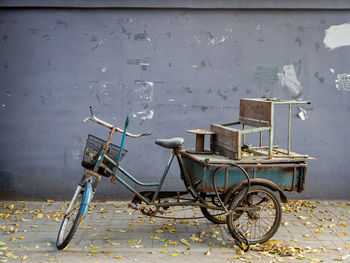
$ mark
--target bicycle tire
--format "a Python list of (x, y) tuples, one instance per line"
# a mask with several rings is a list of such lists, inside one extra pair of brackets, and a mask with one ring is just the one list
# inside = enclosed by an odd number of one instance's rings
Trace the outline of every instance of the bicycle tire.
[[(79, 224), (85, 215), (86, 214), (88, 205), (91, 199), (86, 202), (86, 193), (91, 192), (92, 187), (91, 183), (87, 182), (81, 190), (75, 195), (73, 197), (71, 202), (72, 206), (72, 210), (66, 212), (64, 219), (61, 224), (58, 234), (56, 245), (59, 250), (64, 249), (69, 244), (73, 237), (76, 231)], [(71, 219), (72, 224), (69, 228), (68, 224)], [(76, 214), (73, 213), (77, 210)], [(67, 235), (64, 234), (67, 233)]]
[[(240, 217), (238, 218), (235, 212), (231, 213), (227, 216), (227, 225), (230, 232), (233, 236), (237, 233), (236, 228), (238, 228), (247, 238), (250, 244), (264, 243), (270, 239), (277, 231), (281, 223), (282, 217), (282, 208), (276, 193), (269, 188), (259, 185), (252, 185), (250, 188), (244, 201), (242, 199), (247, 189), (242, 189), (232, 200), (229, 206), (229, 210), (232, 211), (238, 206), (255, 207), (260, 211), (256, 212), (241, 212)], [(256, 222), (264, 217), (263, 213), (267, 215), (265, 217), (271, 217), (271, 224), (269, 227), (265, 227), (266, 233), (262, 232), (262, 236), (254, 236), (253, 226), (257, 226)], [(237, 219), (242, 217), (242, 223)], [(254, 204), (254, 197), (258, 202)], [(244, 226), (243, 222), (247, 222)], [(260, 234), (259, 230), (257, 234)], [(256, 228), (255, 233), (256, 235)]]
[[(222, 215), (226, 213), (224, 211), (216, 210), (209, 209), (204, 207), (200, 207), (200, 209), (202, 213), (207, 219), (213, 223), (218, 224), (225, 224), (226, 222), (226, 216), (224, 216)], [(205, 200), (206, 199), (206, 195), (205, 193), (201, 193), (201, 197)], [(210, 202), (209, 201), (210, 205), (217, 205)], [(206, 201), (208, 204), (207, 200)]]

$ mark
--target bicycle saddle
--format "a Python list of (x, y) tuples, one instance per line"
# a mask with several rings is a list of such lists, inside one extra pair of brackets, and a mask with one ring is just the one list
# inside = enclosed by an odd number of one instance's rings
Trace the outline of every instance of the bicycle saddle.
[(161, 146), (166, 148), (170, 148), (174, 149), (178, 148), (184, 143), (184, 139), (179, 137), (174, 137), (176, 138), (166, 139), (156, 139), (155, 143)]

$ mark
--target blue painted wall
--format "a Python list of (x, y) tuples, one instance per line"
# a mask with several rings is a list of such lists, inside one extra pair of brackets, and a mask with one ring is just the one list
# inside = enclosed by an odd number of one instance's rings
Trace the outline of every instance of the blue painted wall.
[[(304, 107), (308, 114), (308, 119), (304, 121), (297, 117), (298, 110), (293, 108), (292, 129), (292, 150), (316, 157), (317, 161), (310, 163), (305, 191), (300, 195), (292, 195), (299, 198), (349, 198), (349, 135), (350, 91), (336, 89), (337, 74), (350, 73), (349, 45), (330, 50), (324, 45), (325, 31), (332, 26), (350, 22), (346, 1), (330, 10), (323, 1), (325, 9), (318, 9), (311, 3), (309, 7), (298, 9), (298, 1), (291, 7), (278, 6), (261, 9), (245, 4), (240, 10), (225, 1), (218, 2), (218, 10), (207, 1), (203, 9), (196, 0), (176, 7), (173, 0), (162, 6), (159, 1), (149, 1), (154, 8), (146, 8), (139, 3), (139, 8), (108, 8), (108, 1), (101, 1), (105, 8), (93, 8), (85, 1), (66, 1), (77, 5), (73, 8), (60, 8), (53, 6), (39, 8), (41, 1), (32, 1), (32, 6), (24, 1), (15, 1), (20, 7), (13, 8), (14, 4), (4, 0), (0, 13), (0, 197), (18, 199), (70, 199), (83, 171), (80, 165), (86, 138), (89, 133), (106, 138), (108, 130), (93, 123), (83, 123), (82, 119), (88, 116), (90, 104), (95, 108), (96, 116), (122, 127), (126, 114), (131, 116), (130, 131), (135, 133), (152, 132), (152, 136), (135, 139), (127, 138), (126, 148), (130, 151), (121, 163), (141, 180), (148, 182), (158, 181), (171, 152), (154, 144), (154, 139), (179, 136), (185, 138), (185, 147), (194, 147), (194, 136), (184, 131), (193, 128), (208, 129), (210, 124), (234, 121), (238, 119), (239, 97), (273, 96), (286, 99), (299, 98), (312, 100), (312, 104)], [(123, 199), (131, 195), (119, 186), (111, 185), (108, 178), (100, 185), (97, 198)], [(287, 110), (282, 108), (276, 115), (276, 144), (286, 147)], [(165, 182), (167, 189), (183, 189), (178, 169), (174, 167)], [(122, 137), (117, 135), (113, 142), (118, 144)], [(242, 1), (232, 1), (239, 6)], [(138, 6), (135, 0), (129, 4)], [(275, 1), (265, 1), (269, 5)]]

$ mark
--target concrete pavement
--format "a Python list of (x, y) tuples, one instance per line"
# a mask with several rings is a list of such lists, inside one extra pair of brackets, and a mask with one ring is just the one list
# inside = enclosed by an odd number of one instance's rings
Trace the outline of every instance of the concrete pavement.
[[(296, 262), (334, 262), (341, 261), (350, 262), (350, 201), (293, 201), (284, 205), (282, 225), (271, 241), (263, 245), (252, 247), (251, 251), (243, 254), (235, 247), (225, 225), (216, 225), (203, 218), (195, 220), (174, 220), (146, 217), (139, 212), (129, 208), (127, 202), (94, 202), (92, 210), (80, 226), (74, 238), (66, 250), (60, 252), (56, 248), (55, 243), (62, 215), (66, 208), (67, 202), (56, 202), (49, 200), (49, 202), (42, 202), (0, 201), (0, 262), (80, 262), (89, 263), (100, 262), (211, 262), (215, 261), (226, 262)], [(198, 208), (174, 208), (175, 216), (203, 216)]]

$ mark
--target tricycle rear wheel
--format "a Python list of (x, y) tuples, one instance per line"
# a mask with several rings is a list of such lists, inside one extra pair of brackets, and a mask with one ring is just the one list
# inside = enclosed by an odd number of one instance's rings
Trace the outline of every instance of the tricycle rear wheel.
[[(275, 192), (264, 186), (258, 185), (254, 185), (250, 187), (245, 199), (244, 196), (247, 188), (243, 188), (237, 195), (233, 197), (228, 208), (231, 212), (227, 217), (227, 225), (230, 232), (233, 236), (238, 232), (234, 229), (239, 229), (247, 238), (249, 240), (250, 244), (263, 243), (269, 240), (276, 232), (280, 226), (282, 215), (282, 211), (280, 202)], [(242, 210), (236, 210), (237, 208)]]
[[(225, 211), (209, 209), (204, 207), (200, 207), (201, 211), (206, 218), (213, 223), (218, 224), (225, 224), (226, 222), (226, 220)], [(201, 197), (205, 200), (208, 205), (213, 206), (220, 206), (219, 202), (217, 199), (217, 197), (211, 196), (206, 195), (206, 193), (201, 193)]]

